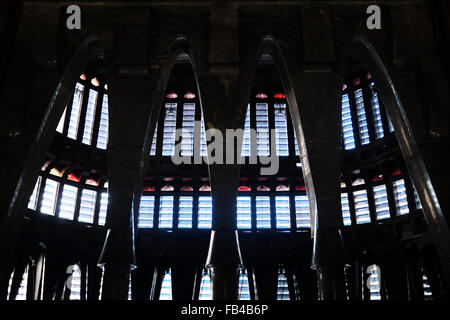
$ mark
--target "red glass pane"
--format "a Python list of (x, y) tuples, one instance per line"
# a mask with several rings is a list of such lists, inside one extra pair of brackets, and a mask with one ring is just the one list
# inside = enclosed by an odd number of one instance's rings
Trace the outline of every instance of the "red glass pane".
[(275, 93), (274, 96), (275, 99), (285, 99), (286, 97), (284, 93), (278, 92), (279, 93)]

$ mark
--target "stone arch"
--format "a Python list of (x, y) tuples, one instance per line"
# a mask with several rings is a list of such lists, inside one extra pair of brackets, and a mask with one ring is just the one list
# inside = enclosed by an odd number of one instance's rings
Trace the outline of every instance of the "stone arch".
[(446, 286), (448, 289), (450, 278), (450, 234), (447, 223), (442, 211), (429, 175), (421, 155), (413, 134), (403, 106), (400, 100), (399, 96), (384, 64), (376, 51), (367, 39), (360, 35), (356, 35), (351, 40), (349, 48), (347, 50), (346, 55), (352, 55), (358, 58), (366, 67), (372, 76), (385, 105), (388, 114), (392, 122), (397, 140), (407, 167), (423, 208), (423, 212), (428, 225), (441, 262), (442, 268), (444, 270)]
[[(2, 237), (1, 246), (2, 255), (7, 262), (2, 264), (2, 268), (9, 266), (11, 253), (13, 252), (20, 228), (26, 211), (26, 207), (31, 194), (41, 166), (55, 134), (57, 126), (63, 112), (71, 97), (76, 81), (85, 68), (92, 60), (104, 58), (104, 54), (97, 36), (93, 35), (84, 40), (73, 55), (57, 85), (40, 125), (35, 140), (32, 144), (27, 157), (12, 198), (1, 232)], [(5, 270), (2, 269), (0, 275), (2, 284), (5, 279)]]

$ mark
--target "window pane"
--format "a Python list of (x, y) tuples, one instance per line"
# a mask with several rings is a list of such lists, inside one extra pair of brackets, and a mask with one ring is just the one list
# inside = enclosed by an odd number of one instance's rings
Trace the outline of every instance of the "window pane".
[(289, 154), (288, 140), (287, 127), (287, 123), (286, 104), (274, 104), (274, 111), (275, 115), (274, 120), (275, 120), (276, 142), (276, 149), (277, 155), (282, 156), (288, 156)]
[(46, 180), (42, 198), (40, 212), (44, 214), (53, 215), (54, 215), (55, 211), (56, 202), (56, 198), (58, 190), (59, 183), (53, 180), (49, 179)]
[(185, 103), (183, 106), (182, 132), (181, 151), (181, 156), (193, 156), (194, 129), (195, 111), (195, 103)]
[(108, 194), (107, 192), (103, 192), (102, 191), (100, 200), (99, 219), (98, 224), (101, 225), (105, 225), (106, 217), (107, 213), (108, 199)]
[(201, 136), (200, 145), (201, 143), (200, 150), (200, 155), (202, 156), (206, 156), (207, 154), (207, 145), (206, 141), (205, 124), (203, 115), (202, 113), (201, 122)]
[(353, 192), (355, 204), (355, 208), (356, 222), (358, 224), (366, 223), (370, 222), (370, 215), (368, 201), (367, 194), (366, 190), (359, 190), (361, 191), (357, 191)]
[(362, 91), (363, 90), (359, 89), (355, 91), (356, 111), (357, 111), (358, 123), (360, 138), (361, 145), (364, 145), (369, 143), (370, 141), (369, 137), (367, 121), (366, 116)]
[(151, 228), (153, 227), (154, 205), (154, 201), (155, 197), (153, 196), (146, 196), (142, 195), (140, 201), (139, 213), (138, 222), (138, 228)]
[(101, 112), (100, 119), (99, 129), (97, 143), (97, 148), (105, 150), (107, 147), (108, 138), (109, 116), (108, 95), (104, 93)]
[(155, 156), (156, 154), (157, 135), (158, 123), (158, 121), (156, 124), (154, 133), (151, 146), (150, 153), (151, 156)]
[(8, 292), (8, 300), (22, 300), (20, 301), (26, 300), (28, 281), (28, 265), (24, 268), (24, 272), (22, 276), (22, 280), (16, 296), (12, 297), (10, 296), (12, 283), (15, 271), (15, 269), (12, 273), (9, 281)]
[(348, 94), (344, 94), (342, 97), (342, 133), (344, 142), (344, 146), (345, 150), (355, 149), (355, 144), (352, 119)]
[(377, 219), (385, 219), (390, 217), (390, 215), (388, 199), (385, 185), (374, 186), (373, 189), (374, 197), (377, 216)]
[(177, 104), (171, 103), (166, 103), (165, 106), (164, 130), (163, 137), (163, 141), (162, 156), (172, 156), (174, 153), (175, 140), (176, 128), (176, 122)]
[(165, 275), (162, 282), (159, 300), (172, 300), (172, 295), (171, 276), (171, 269), (169, 269), (167, 273)]
[(94, 123), (95, 113), (98, 95), (97, 91), (91, 89), (90, 91), (89, 89), (89, 96), (86, 113), (85, 121), (85, 125), (84, 129), (82, 142), (85, 144), (90, 145), (91, 143), (93, 129)]
[(393, 184), (393, 188), (395, 201), (396, 203), (397, 215), (401, 215), (408, 214), (409, 212), (408, 202), (407, 199), (406, 190), (403, 179), (392, 182), (394, 183)]
[(78, 189), (78, 188), (69, 185), (65, 185), (64, 184), (60, 203), (59, 210), (59, 217), (64, 219), (73, 220)]
[(84, 86), (77, 82), (74, 94), (71, 112), (69, 123), (68, 134), (67, 136), (72, 139), (76, 139), (77, 138), (78, 128), (80, 116), (82, 102), (83, 98), (83, 94)]
[(37, 197), (38, 197), (41, 180), (41, 176), (38, 176), (36, 183), (31, 196), (29, 200), (28, 207), (29, 209), (36, 210), (37, 200), (38, 200)]
[(416, 189), (413, 184), (414, 199), (415, 201), (415, 206), (417, 210), (422, 209), (422, 206), (418, 195)]
[(266, 196), (257, 196), (256, 199), (256, 216), (257, 228), (271, 228), (270, 209), (270, 197)]
[(247, 196), (238, 196), (237, 199), (237, 228), (240, 229), (251, 229), (251, 197)]
[(63, 133), (65, 119), (66, 113), (67, 108), (65, 108), (63, 113), (58, 124), (58, 125), (56, 129), (57, 132), (62, 133)]
[(202, 277), (201, 282), (199, 296), (199, 300), (212, 300), (211, 281), (210, 277), (208, 273), (204, 273)]
[(70, 295), (69, 300), (80, 300), (81, 296), (80, 294), (81, 292), (81, 274), (79, 266), (75, 264), (72, 271), (71, 280)]
[(380, 109), (377, 92), (376, 92), (374, 87), (374, 83), (370, 83), (369, 88), (371, 90), (372, 98), (371, 102), (373, 115), (374, 123), (374, 128), (376, 135), (377, 139), (383, 138), (384, 136), (383, 124)]
[(80, 205), (79, 219), (77, 219), (81, 222), (89, 223), (93, 223), (96, 203), (97, 192), (92, 190), (86, 189), (82, 190)]
[(279, 272), (278, 276), (277, 293), (277, 300), (290, 300), (289, 293), (287, 278), (285, 274), (284, 269), (281, 269)]
[(256, 103), (256, 119), (257, 141), (257, 154), (260, 156), (269, 156), (270, 154), (269, 126), (268, 117), (268, 104), (264, 103)]
[(311, 227), (310, 222), (310, 213), (308, 197), (307, 195), (301, 195), (299, 196), (295, 196), (295, 200), (296, 218), (297, 228), (309, 228)]
[(245, 120), (244, 127), (243, 139), (242, 146), (242, 150), (241, 155), (244, 156), (250, 156), (250, 104), (248, 104)]
[(341, 206), (343, 222), (344, 225), (351, 225), (351, 220), (349, 202), (347, 193), (342, 193), (341, 196)]
[(192, 224), (193, 204), (193, 197), (191, 196), (180, 196), (179, 199), (179, 213), (178, 224), (178, 228), (192, 228)]
[(381, 300), (380, 289), (380, 270), (378, 266), (376, 265), (372, 265), (368, 267), (368, 271), (370, 272), (369, 280), (370, 290), (370, 300)]
[(161, 196), (160, 198), (159, 219), (159, 228), (172, 228), (173, 216), (173, 196)]
[(275, 197), (276, 219), (276, 227), (279, 228), (290, 228), (290, 214), (289, 197), (287, 196), (277, 196)]
[(239, 280), (239, 287), (238, 300), (250, 300), (250, 293), (249, 289), (248, 276), (246, 272), (242, 272), (240, 275)]
[(212, 224), (212, 200), (211, 196), (199, 196), (198, 201), (198, 228), (201, 229), (207, 229), (211, 228)]

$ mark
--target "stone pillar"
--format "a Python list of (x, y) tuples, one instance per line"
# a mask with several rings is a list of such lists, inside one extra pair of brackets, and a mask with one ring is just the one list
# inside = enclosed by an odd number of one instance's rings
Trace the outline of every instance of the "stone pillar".
[[(115, 299), (123, 300), (127, 299), (130, 272), (135, 266), (135, 249), (134, 245), (135, 223), (135, 214), (137, 213), (141, 191), (138, 186), (141, 185), (141, 153), (144, 140), (147, 119), (151, 104), (151, 89), (152, 85), (149, 77), (145, 75), (146, 68), (142, 66), (142, 74), (136, 74), (136, 66), (130, 71), (124, 66), (108, 70), (109, 118), (108, 169), (108, 195), (109, 199), (106, 223), (107, 233), (105, 243), (98, 264), (104, 267), (104, 273), (102, 295), (102, 300)], [(129, 101), (133, 101), (133, 105), (129, 105)]]

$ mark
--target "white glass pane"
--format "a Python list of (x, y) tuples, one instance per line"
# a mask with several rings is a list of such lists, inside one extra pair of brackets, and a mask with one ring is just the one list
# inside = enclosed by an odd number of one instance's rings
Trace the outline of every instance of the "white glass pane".
[(349, 100), (348, 94), (344, 94), (343, 96), (342, 94), (342, 132), (345, 150), (355, 149), (355, 143), (351, 113), (350, 105)]
[(38, 197), (41, 180), (41, 176), (38, 176), (35, 186), (29, 200), (28, 207), (29, 209), (36, 210), (37, 200), (38, 200), (37, 197)]
[(367, 122), (365, 110), (364, 105), (363, 94), (361, 89), (359, 89), (355, 91), (355, 96), (356, 108), (358, 120), (358, 124), (360, 136), (360, 141), (362, 146), (363, 145), (367, 144), (370, 142)]
[(373, 191), (377, 216), (377, 219), (385, 219), (390, 217), (390, 213), (386, 187), (385, 185), (381, 185), (373, 187)]
[(212, 296), (211, 281), (210, 277), (208, 273), (205, 273), (202, 277), (201, 282), (199, 296), (199, 300), (212, 300)]
[(81, 290), (81, 274), (79, 266), (75, 264), (74, 266), (73, 264), (73, 269), (71, 277), (71, 281), (70, 294), (69, 300), (80, 300), (81, 294), (80, 296)]
[(157, 135), (158, 123), (158, 121), (156, 124), (154, 133), (151, 146), (150, 153), (151, 156), (155, 156), (156, 154)]
[(105, 150), (107, 147), (108, 138), (109, 116), (108, 95), (104, 93), (101, 112), (100, 119), (99, 129), (97, 143), (97, 148)]
[(173, 222), (173, 196), (161, 196), (160, 198), (159, 219), (159, 228), (172, 228)]
[(152, 228), (153, 226), (154, 208), (154, 203), (155, 197), (153, 196), (141, 196), (140, 203), (139, 211), (138, 224), (138, 228)]
[(257, 142), (257, 152), (258, 156), (270, 156), (270, 136), (268, 116), (268, 104), (264, 103), (256, 103), (256, 120)]
[(58, 124), (58, 125), (56, 129), (57, 132), (62, 133), (63, 133), (65, 119), (66, 113), (67, 108), (65, 108), (63, 113)]
[(307, 195), (301, 195), (299, 196), (295, 196), (295, 200), (296, 218), (297, 228), (309, 228), (311, 227), (310, 220), (310, 213), (308, 197)]
[(369, 89), (371, 90), (372, 98), (371, 102), (375, 131), (377, 139), (383, 138), (384, 136), (384, 132), (382, 119), (381, 114), (380, 107), (378, 99), (378, 95), (374, 87), (374, 83), (369, 84)]
[(169, 269), (167, 273), (165, 275), (162, 282), (159, 300), (172, 300), (172, 293), (171, 274), (171, 270)]
[(212, 225), (212, 200), (211, 196), (199, 196), (198, 201), (198, 228), (201, 229), (210, 229)]
[(245, 120), (244, 127), (243, 137), (241, 155), (244, 156), (250, 156), (250, 104), (248, 104)]
[(72, 106), (69, 122), (69, 125), (68, 132), (67, 136), (72, 139), (76, 139), (77, 137), (81, 109), (83, 97), (84, 86), (79, 83), (77, 83), (75, 89)]
[(166, 103), (165, 106), (164, 129), (163, 135), (163, 139), (162, 156), (172, 156), (174, 153), (175, 140), (176, 130), (176, 122), (177, 104), (171, 103)]
[(56, 198), (58, 190), (59, 183), (55, 181), (50, 179), (46, 179), (45, 184), (44, 190), (41, 203), (40, 212), (44, 214), (53, 215), (55, 214)]
[(84, 189), (81, 194), (80, 207), (79, 216), (78, 220), (81, 222), (89, 223), (93, 223), (95, 210), (96, 200), (97, 196), (97, 192), (92, 190), (86, 189)]
[(274, 119), (275, 123), (276, 141), (276, 152), (278, 156), (288, 156), (289, 154), (288, 138), (287, 125), (287, 119), (286, 104), (274, 104)]
[(290, 300), (289, 293), (287, 278), (284, 272), (284, 270), (281, 270), (278, 275), (277, 294), (277, 300)]
[(396, 203), (397, 215), (401, 215), (408, 214), (409, 212), (406, 190), (403, 178), (399, 180), (393, 182), (393, 186), (394, 198)]
[(344, 225), (351, 225), (351, 220), (349, 202), (347, 193), (342, 193), (341, 196), (341, 206), (343, 222)]
[(251, 197), (247, 196), (238, 196), (237, 199), (237, 228), (240, 229), (251, 229)]
[(367, 223), (371, 221), (370, 218), (370, 214), (368, 201), (367, 194), (366, 190), (359, 190), (361, 191), (357, 191), (353, 192), (355, 204), (355, 208), (356, 222), (358, 224)]
[(90, 89), (89, 92), (89, 97), (86, 112), (85, 122), (85, 126), (83, 132), (83, 137), (82, 142), (85, 144), (89, 145), (91, 144), (93, 128), (94, 124), (96, 105), (97, 103), (98, 93), (97, 91)]
[(107, 213), (108, 199), (108, 193), (106, 192), (102, 192), (100, 198), (100, 203), (99, 216), (98, 225), (105, 225), (106, 217)]
[(200, 150), (200, 155), (202, 156), (206, 156), (207, 154), (207, 146), (206, 139), (205, 124), (203, 115), (202, 113), (201, 122), (201, 131)]
[(276, 227), (280, 229), (281, 228), (290, 228), (290, 208), (289, 197), (287, 196), (276, 196), (275, 198), (276, 220)]
[(192, 224), (193, 202), (193, 197), (191, 196), (180, 196), (179, 199), (179, 207), (178, 224), (178, 228), (192, 228)]
[(194, 131), (195, 111), (195, 103), (185, 103), (183, 106), (182, 132), (181, 149), (181, 156), (193, 156)]
[(245, 273), (241, 273), (239, 279), (239, 287), (238, 300), (250, 300), (250, 293), (248, 280), (248, 276), (246, 272)]
[(22, 300), (20, 301), (26, 300), (28, 281), (28, 265), (24, 268), (24, 272), (22, 276), (22, 280), (19, 287), (17, 294), (14, 298), (10, 296), (12, 283), (15, 270), (14, 273), (13, 271), (9, 280), (8, 293), (8, 300)]
[(368, 282), (370, 286), (370, 300), (381, 300), (380, 289), (380, 280), (379, 267), (376, 265), (372, 265), (367, 268), (370, 272), (369, 280)]
[(271, 219), (270, 214), (271, 216), (270, 203), (270, 197), (268, 196), (256, 196), (256, 218), (257, 228), (271, 228)]
[(63, 189), (60, 203), (59, 208), (59, 212), (58, 216), (61, 218), (67, 219), (69, 220), (73, 220), (75, 209), (76, 200), (78, 192), (78, 188), (67, 184), (63, 186)]

